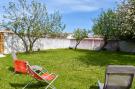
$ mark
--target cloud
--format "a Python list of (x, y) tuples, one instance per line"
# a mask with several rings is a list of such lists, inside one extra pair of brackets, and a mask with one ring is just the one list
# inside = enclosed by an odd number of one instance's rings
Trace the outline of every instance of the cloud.
[(62, 12), (66, 13), (71, 12), (75, 12), (73, 11), (77, 12), (75, 11), (80, 12), (89, 11), (93, 11), (98, 9), (96, 5), (90, 1), (86, 0), (48, 0), (47, 3), (48, 6), (50, 10), (60, 10)]
[[(113, 7), (114, 3), (117, 2), (122, 1), (120, 0), (38, 0), (36, 1), (41, 1), (41, 3), (44, 2), (47, 6), (49, 12), (53, 12), (54, 10), (58, 10), (62, 13), (66, 13), (77, 12), (90, 12), (98, 10), (102, 8), (105, 9), (111, 7)], [(5, 0), (0, 2), (0, 7), (4, 6), (2, 5), (7, 5), (7, 4), (9, 1), (10, 0)], [(11, 0), (11, 1), (15, 1), (16, 0)]]
[(47, 0), (43, 2), (47, 3), (46, 4), (49, 10), (49, 12), (51, 12), (55, 10), (58, 10), (63, 13), (78, 12), (89, 12), (101, 9), (101, 8), (104, 9), (111, 7), (113, 7), (114, 3), (116, 5), (115, 3), (121, 1), (119, 0)]

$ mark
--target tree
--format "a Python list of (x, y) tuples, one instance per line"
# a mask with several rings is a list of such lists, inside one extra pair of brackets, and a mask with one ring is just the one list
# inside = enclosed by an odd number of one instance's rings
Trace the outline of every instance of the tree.
[(4, 15), (5, 21), (3, 22), (3, 26), (9, 29), (10, 29), (22, 40), (26, 50), (26, 52), (32, 52), (33, 50), (34, 43), (40, 38), (45, 37), (52, 34), (58, 35), (57, 34), (62, 32), (64, 30), (65, 26), (65, 25), (62, 24), (61, 19), (62, 19), (60, 14), (58, 13), (60, 12), (55, 12), (52, 14), (48, 14), (47, 10), (45, 5), (40, 3), (41, 2), (36, 2), (36, 0), (32, 0), (31, 2), (28, 2), (28, 0), (18, 0), (18, 2), (9, 2), (9, 6), (8, 7), (4, 7), (6, 14)]
[[(93, 27), (93, 31), (95, 35), (98, 35), (103, 36), (105, 44), (104, 42), (104, 44), (102, 48), (103, 50), (106, 45), (107, 45), (109, 39), (110, 40), (116, 40), (118, 44), (118, 40), (130, 40), (134, 41), (135, 39), (135, 0), (125, 0), (121, 2), (118, 6), (116, 10), (117, 11), (109, 10), (106, 12), (101, 13), (101, 14), (96, 20)], [(116, 48), (119, 49), (119, 47)]]
[(135, 0), (125, 0), (118, 6), (117, 11), (118, 14), (120, 19), (119, 20), (121, 24), (120, 25), (122, 29), (120, 30), (122, 30), (121, 33), (121, 39), (124, 40), (135, 40)]
[(76, 41), (75, 49), (75, 51), (77, 47), (84, 38), (88, 37), (88, 32), (90, 32), (85, 29), (83, 29), (77, 28), (79, 29), (75, 29), (73, 33), (73, 37), (74, 37)]
[(98, 16), (100, 17), (96, 19), (93, 27), (92, 30), (93, 31), (95, 35), (102, 36), (104, 40), (104, 45), (100, 48), (103, 50), (108, 43), (108, 40), (119, 40), (120, 33), (118, 19), (119, 21), (117, 14), (117, 13), (110, 9), (106, 12), (102, 12), (100, 16)]

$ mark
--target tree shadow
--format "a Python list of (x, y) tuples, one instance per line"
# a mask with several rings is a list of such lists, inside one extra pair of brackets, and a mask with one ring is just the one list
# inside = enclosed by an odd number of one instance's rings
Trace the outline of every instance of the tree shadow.
[[(5, 39), (5, 45), (6, 43), (5, 48), (7, 48), (6, 51), (7, 49), (7, 53), (12, 53), (12, 51), (19, 52), (25, 52), (25, 47), (23, 41), (15, 34), (11, 34), (13, 35), (5, 36), (4, 41)], [(43, 41), (42, 43), (42, 39), (43, 38), (39, 39), (36, 41), (34, 47), (33, 45), (33, 50), (36, 51), (40, 51), (44, 46)], [(27, 39), (28, 38), (24, 39), (27, 40)]]
[(94, 85), (92, 85), (92, 87), (91, 85), (89, 89), (98, 89), (98, 86)]
[(9, 71), (14, 72), (14, 68), (13, 67), (9, 67), (8, 69)]
[(19, 72), (15, 72), (13, 66), (12, 68), (11, 66), (7, 69), (14, 74), (22, 74), (25, 75), (23, 73)]
[(7, 49), (7, 53), (12, 53), (12, 51), (20, 52), (24, 52), (22, 51), (26, 49), (25, 48), (22, 41), (18, 36), (14, 34), (14, 35), (5, 36), (5, 44), (7, 45), (5, 45)]
[(103, 51), (83, 51), (85, 50), (81, 51), (81, 52), (85, 52), (85, 54), (83, 55), (78, 56), (77, 59), (82, 62), (86, 64), (87, 66), (91, 65), (98, 66), (106, 66), (110, 64), (115, 65), (115, 64), (120, 65), (135, 65), (135, 56), (131, 53), (121, 52), (117, 52)]
[[(29, 84), (26, 88), (38, 89), (39, 88), (48, 86), (47, 85), (47, 83), (43, 82), (45, 83), (41, 82), (36, 82), (38, 83), (33, 83)], [(27, 83), (9, 83), (11, 87), (14, 87), (15, 89), (19, 88), (23, 88)]]

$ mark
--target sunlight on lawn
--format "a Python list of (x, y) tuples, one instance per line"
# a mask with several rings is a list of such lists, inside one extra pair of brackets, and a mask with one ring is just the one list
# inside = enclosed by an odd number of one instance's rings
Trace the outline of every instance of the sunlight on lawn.
[[(104, 81), (105, 69), (108, 64), (118, 64), (135, 65), (135, 60), (134, 62), (135, 56), (135, 55), (129, 54), (130, 53), (111, 52), (99, 52), (83, 50), (77, 50), (77, 51), (66, 49), (58, 49), (56, 50), (49, 50), (40, 52), (36, 52), (31, 54), (17, 54), (18, 58), (29, 61), (30, 64), (33, 65), (39, 65), (47, 69), (49, 70), (47, 71), (53, 72), (59, 75), (58, 79), (54, 82), (54, 84), (57, 88), (58, 89), (98, 89), (97, 84), (97, 80), (101, 80), (102, 82)], [(21, 74), (15, 74), (13, 71), (13, 61), (11, 55), (7, 55), (5, 58), (1, 58), (0, 61), (0, 79), (1, 89), (20, 89), (32, 79), (30, 76)], [(34, 81), (28, 88), (33, 89), (43, 89), (45, 86)], [(132, 89), (134, 89), (134, 83)]]

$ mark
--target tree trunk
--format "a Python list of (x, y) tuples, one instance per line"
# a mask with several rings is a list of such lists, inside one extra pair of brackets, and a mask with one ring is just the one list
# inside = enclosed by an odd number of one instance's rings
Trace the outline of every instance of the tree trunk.
[(119, 40), (116, 40), (116, 45), (117, 43), (116, 47), (116, 51), (119, 52), (120, 50)]
[(21, 39), (23, 42), (25, 48), (25, 52), (28, 53), (29, 53), (28, 45), (24, 38), (18, 35)]
[(76, 45), (75, 46), (75, 50), (76, 50), (78, 45), (79, 45), (81, 41), (77, 41)]
[(25, 52), (28, 53), (29, 53), (29, 51), (27, 43), (24, 41), (23, 41), (25, 48)]
[(28, 53), (29, 53), (28, 47), (26, 45), (25, 47), (25, 52)]
[(30, 43), (29, 48), (29, 53), (33, 52), (33, 44)]
[(33, 48), (34, 44), (38, 39), (39, 38), (36, 38), (32, 41), (30, 41), (29, 49), (29, 53), (33, 52)]
[[(25, 39), (25, 37), (18, 34), (16, 32), (16, 36), (17, 34), (18, 36), (23, 42), (25, 48), (25, 52), (28, 53), (29, 53), (33, 52), (33, 48), (34, 44), (39, 38), (38, 37), (34, 39), (33, 38), (33, 42), (32, 40), (31, 42), (30, 35), (28, 35), (28, 41)], [(28, 46), (28, 42), (29, 41), (30, 46), (29, 44)]]
[(108, 42), (107, 38), (104, 38), (104, 43), (102, 47), (101, 46), (101, 50), (105, 50), (105, 48), (108, 43)]

